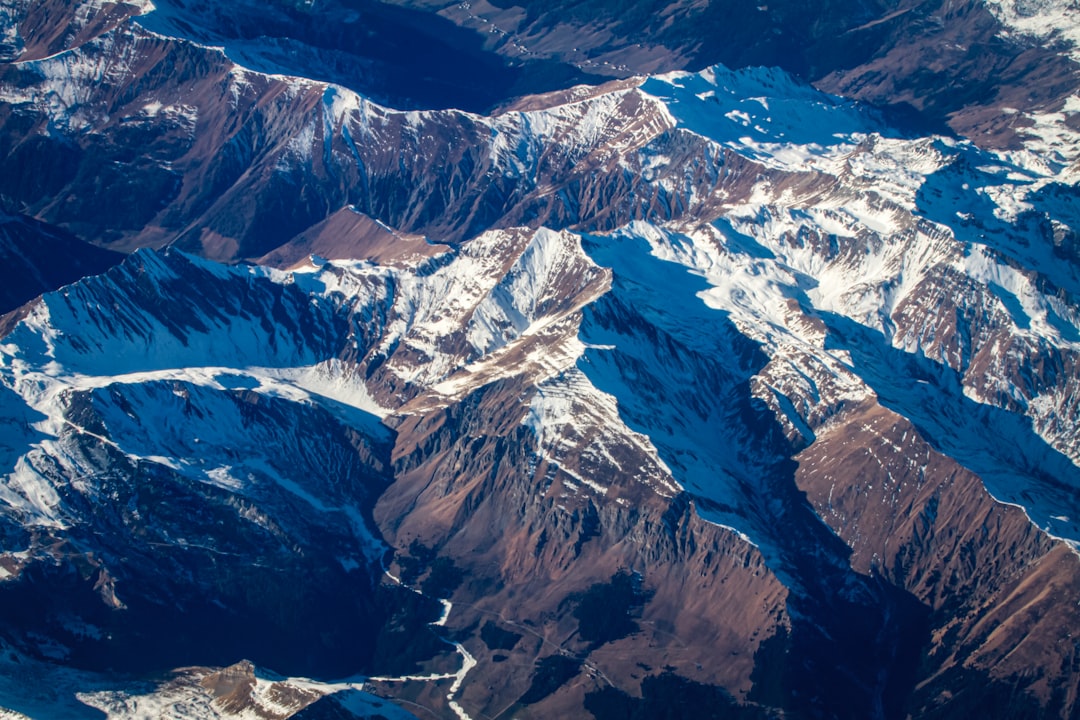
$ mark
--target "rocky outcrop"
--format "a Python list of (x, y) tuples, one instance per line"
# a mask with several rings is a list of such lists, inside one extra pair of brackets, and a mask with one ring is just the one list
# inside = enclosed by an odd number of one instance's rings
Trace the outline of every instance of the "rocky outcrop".
[[(1076, 704), (1077, 666), (1072, 659), (1075, 648), (1069, 637), (1078, 620), (1075, 603), (1060, 603), (1055, 598), (1075, 597), (1080, 579), (1080, 559), (1037, 529), (1018, 507), (996, 503), (972, 473), (928, 446), (908, 421), (881, 407), (867, 407), (853, 412), (818, 435), (816, 443), (798, 455), (798, 481), (823, 519), (852, 547), (852, 567), (879, 574), (913, 594), (929, 611), (930, 642), (925, 647), (919, 679), (908, 710), (918, 717), (934, 717), (943, 712), (977, 712), (988, 717), (1013, 717), (1035, 712), (1040, 705), (1060, 714)], [(1037, 675), (1027, 671), (1033, 664), (1047, 669)], [(839, 478), (858, 478), (857, 483), (841, 483)]]

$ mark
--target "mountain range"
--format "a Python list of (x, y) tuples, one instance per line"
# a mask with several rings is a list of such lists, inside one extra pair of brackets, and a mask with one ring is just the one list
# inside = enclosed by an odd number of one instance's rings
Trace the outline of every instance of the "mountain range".
[(1067, 2), (831, 2), (811, 11), (794, 3), (283, 0), (268, 2), (6, 0), (0, 3), (0, 251), (0, 472), (0, 717), (893, 718), (1080, 718), (1080, 90), (1077, 8)]

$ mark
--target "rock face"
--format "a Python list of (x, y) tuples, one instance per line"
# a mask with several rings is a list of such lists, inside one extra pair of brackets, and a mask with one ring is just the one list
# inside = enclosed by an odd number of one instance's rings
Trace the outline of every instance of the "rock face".
[[(248, 4), (10, 3), (0, 78), (0, 195), (9, 214), (0, 228), (31, 281), (0, 322), (0, 632), (3, 663), (65, 678), (52, 696), (0, 681), (0, 705), (20, 712), (85, 703), (122, 717), (185, 704), (196, 717), (361, 717), (393, 714), (360, 687), (440, 717), (806, 717), (810, 718), (1075, 717), (1080, 707), (1080, 610), (1080, 287), (1075, 123), (1067, 54), (1032, 48), (1025, 67), (1007, 40), (983, 76), (959, 61), (943, 72), (992, 83), (998, 96), (925, 95), (903, 60), (941, 38), (998, 38), (1003, 9), (977, 4), (959, 8), (844, 6), (816, 24), (784, 7), (769, 13), (779, 31), (731, 50), (730, 63), (763, 62), (795, 38), (805, 42), (791, 70), (885, 106), (917, 94), (927, 117), (977, 135), (978, 142), (895, 129), (893, 114), (816, 90), (780, 69), (703, 69), (564, 88), (593, 65), (530, 86), (542, 57), (569, 63), (557, 37), (606, 59), (656, 21), (663, 46), (630, 48), (623, 64), (687, 64), (711, 56), (684, 29), (719, 21), (715, 5), (658, 7), (647, 19), (627, 14), (603, 37), (569, 9), (559, 22), (529, 6), (270, 2), (258, 17)], [(354, 89), (388, 96), (395, 35), (386, 29), (367, 47), (351, 31), (423, 18), (419, 29), (480, 66), (520, 45), (538, 56), (491, 79), (501, 107), (484, 115), (459, 109), (392, 110)], [(1009, 139), (985, 112), (1033, 77), (1048, 72)], [(132, 686), (128, 674), (187, 667), (166, 684)], [(446, 27), (494, 22), (487, 45)], [(474, 87), (451, 66), (434, 70), (415, 93), (442, 87), (442, 71)], [(507, 101), (511, 88), (556, 90)], [(830, 56), (825, 38), (851, 26)], [(768, 9), (730, 7), (736, 20)]]

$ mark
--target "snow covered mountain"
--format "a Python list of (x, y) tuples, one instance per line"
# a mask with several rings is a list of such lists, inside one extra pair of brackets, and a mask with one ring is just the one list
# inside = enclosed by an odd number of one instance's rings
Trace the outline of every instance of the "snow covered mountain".
[[(291, 44), (270, 42), (240, 2), (193, 26), (196, 3), (6, 3), (8, 62), (0, 67), (0, 189), (15, 248), (48, 246), (74, 260), (84, 241), (132, 254), (95, 256), (86, 276), (11, 311), (0, 320), (0, 660), (12, 682), (0, 682), (0, 706), (32, 717), (75, 716), (90, 706), (117, 718), (186, 712), (190, 717), (366, 717), (406, 711), (448, 717), (698, 717), (703, 710), (745, 717), (1074, 717), (1080, 709), (1080, 411), (1080, 154), (1073, 97), (1016, 109), (1023, 120), (1004, 147), (998, 124), (972, 139), (896, 129), (891, 113), (817, 90), (781, 69), (708, 67), (527, 95), (486, 114), (455, 109), (393, 110), (310, 68), (353, 46), (317, 22)], [(283, 19), (316, 10), (311, 3), (273, 4)], [(380, 14), (358, 3), (350, 28)], [(494, 11), (465, 2), (442, 13)], [(225, 25), (238, 36), (215, 46)]]

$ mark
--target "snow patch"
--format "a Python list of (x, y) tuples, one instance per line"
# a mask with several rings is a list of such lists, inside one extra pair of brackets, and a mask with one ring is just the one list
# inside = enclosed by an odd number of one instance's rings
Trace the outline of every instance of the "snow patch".
[(1074, 61), (1080, 62), (1080, 8), (1074, 0), (986, 0), (986, 5), (1000, 22), (1008, 29), (1002, 33), (1007, 36), (1014, 33), (1023, 37), (1036, 39), (1043, 46), (1051, 46), (1060, 42), (1065, 44), (1069, 55)]

